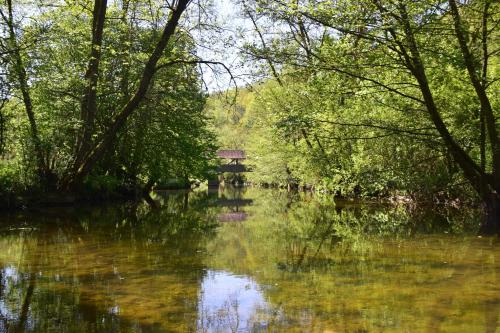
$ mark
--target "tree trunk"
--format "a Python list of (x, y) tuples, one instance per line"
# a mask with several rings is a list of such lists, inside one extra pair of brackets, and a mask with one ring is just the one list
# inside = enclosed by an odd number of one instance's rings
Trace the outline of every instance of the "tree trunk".
[(5, 144), (5, 133), (6, 131), (5, 126), (5, 122), (6, 122), (2, 112), (0, 108), (0, 156), (2, 155), (4, 150)]
[(131, 42), (131, 33), (130, 33), (127, 19), (127, 15), (129, 10), (130, 1), (123, 1), (122, 6), (122, 10), (121, 21), (124, 26), (127, 26), (126, 30), (126, 34), (122, 34), (120, 41), (121, 46), (124, 47), (120, 51), (120, 64), (122, 71), (120, 83), (120, 88), (122, 95), (124, 105), (130, 98), (129, 84), (130, 68), (131, 58), (130, 60)]
[(37, 171), (41, 181), (43, 181), (46, 177), (49, 171), (45, 162), (44, 154), (35, 116), (31, 97), (29, 89), (27, 74), (24, 65), (17, 39), (13, 14), (12, 0), (7, 0), (8, 14), (7, 18), (2, 12), (2, 17), (8, 27), (9, 41), (9, 45), (12, 50), (12, 65), (14, 69), (16, 79), (22, 94), (22, 99), (28, 119), (30, 127), (31, 140), (33, 144), (37, 163)]
[(166, 24), (160, 39), (146, 64), (138, 87), (135, 93), (132, 97), (117, 115), (105, 132), (101, 139), (79, 164), (75, 166), (73, 173), (68, 178), (63, 181), (62, 186), (65, 189), (70, 189), (81, 184), (84, 178), (101, 158), (108, 151), (114, 146), (117, 134), (123, 127), (127, 119), (139, 106), (146, 94), (156, 70), (156, 66), (173, 34), (174, 34), (181, 16), (185, 10), (190, 0), (179, 0), (177, 7), (172, 12), (171, 16)]
[[(481, 112), (484, 118), (489, 140), (490, 141), (493, 164), (494, 187), (500, 190), (500, 143), (497, 132), (495, 116), (488, 96), (486, 91), (486, 87), (485, 83), (488, 58), (487, 49), (484, 55), (482, 71), (477, 64), (467, 44), (466, 32), (455, 0), (449, 0), (450, 7), (454, 23), (455, 32), (462, 54), (469, 76), (470, 81), (473, 87), (481, 106)], [(483, 15), (482, 25), (486, 32), (483, 31), (483, 48), (487, 47), (484, 44), (487, 37), (487, 26), (488, 6), (486, 6)], [(483, 77), (479, 77), (481, 72)]]
[(92, 40), (90, 56), (86, 72), (84, 77), (86, 84), (83, 95), (81, 106), (81, 120), (83, 124), (82, 133), (78, 139), (74, 165), (79, 165), (88, 152), (92, 144), (92, 135), (94, 131), (95, 123), (95, 119), (97, 111), (97, 86), (99, 74), (99, 67), (102, 51), (101, 53), (104, 25), (107, 6), (107, 0), (95, 0), (93, 12), (92, 31)]
[[(405, 7), (401, 5), (401, 18), (404, 28), (406, 40), (408, 46), (409, 52), (404, 51), (409, 69), (417, 81), (428, 112), (430, 117), (448, 150), (465, 175), (465, 177), (477, 192), (485, 205), (487, 217), (483, 227), (489, 230), (495, 229), (500, 230), (500, 204), (497, 190), (495, 177), (485, 172), (456, 141), (451, 134), (443, 120), (435, 102), (432, 92), (429, 85), (424, 65), (422, 61), (417, 43), (415, 39)], [(490, 136), (491, 140), (495, 140), (496, 132), (495, 130), (493, 137), (490, 131)], [(487, 111), (488, 106), (481, 103), (486, 109), (482, 108), (482, 111)], [(490, 130), (487, 124), (488, 131)]]
[(480, 232), (482, 234), (500, 234), (500, 198), (497, 193), (493, 193), (489, 195), (489, 197), (484, 199), (485, 213), (486, 213), (485, 220), (481, 227)]

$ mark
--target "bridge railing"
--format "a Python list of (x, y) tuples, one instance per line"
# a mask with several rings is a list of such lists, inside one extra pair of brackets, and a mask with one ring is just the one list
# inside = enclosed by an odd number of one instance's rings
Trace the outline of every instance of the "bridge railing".
[(240, 164), (225, 164), (227, 165), (222, 165), (217, 168), (217, 171), (220, 173), (228, 172), (233, 173), (250, 172), (252, 171), (252, 167)]

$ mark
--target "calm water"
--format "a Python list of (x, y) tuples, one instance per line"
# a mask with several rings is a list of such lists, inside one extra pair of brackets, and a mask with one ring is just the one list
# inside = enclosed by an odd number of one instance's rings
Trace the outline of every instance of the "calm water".
[(500, 332), (500, 242), (498, 238), (476, 237), (477, 220), (472, 213), (464, 211), (441, 217), (431, 212), (409, 212), (404, 209), (340, 203), (334, 204), (330, 198), (266, 190), (249, 189), (243, 193), (232, 190), (221, 193), (161, 193), (156, 197), (161, 208), (152, 210), (145, 204), (114, 205), (103, 208), (53, 209), (0, 217), (0, 332), (331, 332)]

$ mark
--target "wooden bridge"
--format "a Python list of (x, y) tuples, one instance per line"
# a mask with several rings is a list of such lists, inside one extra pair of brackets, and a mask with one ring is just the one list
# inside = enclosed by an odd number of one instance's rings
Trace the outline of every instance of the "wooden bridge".
[(247, 172), (252, 172), (251, 168), (241, 163), (246, 159), (245, 151), (241, 150), (221, 150), (217, 152), (217, 158), (223, 159), (227, 161), (227, 163), (222, 165), (217, 168), (217, 172), (220, 176), (218, 181), (209, 181), (209, 186), (216, 186), (223, 180), (221, 175), (224, 173), (233, 173), (235, 174)]
[(221, 173), (228, 172), (232, 173), (236, 173), (251, 172), (251, 168), (249, 168), (241, 163), (246, 159), (246, 153), (242, 150), (221, 150), (217, 152), (217, 157), (230, 161), (226, 164), (222, 165), (218, 168), (218, 172)]

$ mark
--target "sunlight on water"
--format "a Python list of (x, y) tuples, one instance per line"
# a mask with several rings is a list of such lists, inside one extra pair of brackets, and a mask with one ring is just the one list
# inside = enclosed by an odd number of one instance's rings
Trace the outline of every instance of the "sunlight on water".
[(347, 202), (334, 204), (331, 198), (266, 190), (249, 189), (245, 191), (163, 192), (156, 196), (160, 209), (151, 209), (145, 204), (127, 204), (97, 208), (56, 208), (34, 213), (21, 213), (0, 216), (0, 332), (259, 332), (498, 332), (500, 328), (500, 254), (498, 238), (475, 237), (478, 223), (474, 212), (464, 211), (440, 215), (430, 211), (408, 211), (403, 207), (384, 207)]

